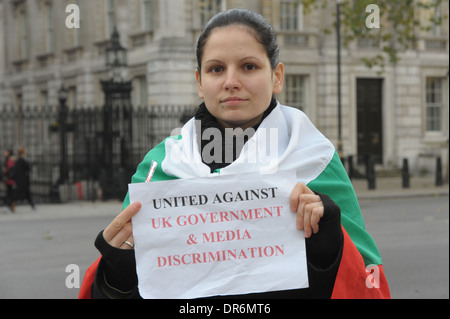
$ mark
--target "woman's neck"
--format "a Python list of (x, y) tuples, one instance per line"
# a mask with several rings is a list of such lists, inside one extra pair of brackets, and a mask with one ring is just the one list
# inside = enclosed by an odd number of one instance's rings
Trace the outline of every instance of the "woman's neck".
[[(197, 128), (197, 140), (201, 153), (203, 162), (210, 167), (211, 173), (218, 169), (224, 168), (237, 159), (245, 143), (251, 138), (258, 128), (261, 123), (271, 112), (277, 105), (275, 98), (272, 98), (271, 102), (263, 114), (260, 121), (251, 128), (244, 130), (242, 128), (239, 130), (234, 129), (226, 130), (207, 109), (204, 103), (201, 104), (195, 115), (196, 123), (200, 123), (200, 128)], [(217, 129), (216, 134), (211, 134), (211, 130), (204, 134), (206, 129)], [(220, 154), (215, 153), (220, 152)]]

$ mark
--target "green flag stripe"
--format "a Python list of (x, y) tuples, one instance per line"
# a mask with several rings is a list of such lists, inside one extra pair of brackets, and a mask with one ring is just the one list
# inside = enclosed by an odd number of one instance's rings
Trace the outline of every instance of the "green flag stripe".
[(315, 179), (308, 184), (308, 188), (327, 195), (341, 208), (341, 222), (347, 232), (362, 256), (366, 265), (373, 264), (381, 264), (382, 262), (379, 252), (373, 239), (365, 229), (364, 221), (360, 209), (356, 194), (353, 188), (350, 180), (336, 151), (331, 161), (324, 171)]
[[(181, 135), (176, 137), (169, 137), (155, 147), (145, 156), (143, 160), (138, 166), (135, 173), (132, 177), (131, 182), (134, 183), (140, 183), (145, 182), (148, 173), (151, 165), (152, 160), (157, 161), (158, 165), (152, 178), (152, 181), (161, 181), (177, 179), (176, 177), (170, 176), (165, 173), (162, 168), (162, 163), (166, 155), (165, 148), (165, 141), (169, 138), (181, 139)], [(130, 204), (129, 193), (127, 193), (123, 203), (123, 210)]]

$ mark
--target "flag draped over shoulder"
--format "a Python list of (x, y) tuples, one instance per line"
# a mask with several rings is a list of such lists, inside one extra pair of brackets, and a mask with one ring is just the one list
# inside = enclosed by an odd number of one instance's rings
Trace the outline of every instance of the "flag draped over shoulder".
[[(245, 144), (241, 152), (236, 160), (215, 174), (223, 175), (236, 174), (247, 172), (275, 173), (279, 170), (295, 169), (297, 173), (297, 181), (306, 184), (310, 189), (327, 195), (341, 208), (341, 220), (344, 236), (344, 244), (342, 257), (331, 298), (390, 298), (389, 288), (383, 270), (382, 261), (375, 242), (365, 229), (364, 223), (355, 192), (344, 168), (331, 142), (317, 130), (304, 113), (296, 109), (278, 104), (276, 108), (264, 119), (254, 134)], [(146, 155), (132, 179), (132, 183), (144, 182), (153, 159), (159, 164), (151, 182), (181, 178), (207, 177), (211, 174), (208, 166), (203, 163), (197, 140), (200, 133), (196, 130), (195, 119), (191, 120), (183, 126), (180, 136), (167, 138)], [(95, 263), (88, 269), (79, 297), (89, 297), (91, 272), (95, 272), (96, 267)], [(129, 205), (128, 194), (124, 201), (124, 208)]]

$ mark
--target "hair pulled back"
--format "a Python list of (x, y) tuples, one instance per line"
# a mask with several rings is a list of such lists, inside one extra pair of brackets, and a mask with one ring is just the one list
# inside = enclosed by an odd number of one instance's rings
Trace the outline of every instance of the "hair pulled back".
[(279, 50), (276, 38), (276, 32), (267, 20), (263, 16), (248, 9), (230, 9), (230, 10), (216, 14), (205, 26), (203, 31), (198, 41), (196, 52), (197, 57), (198, 71), (201, 72), (201, 62), (203, 55), (204, 47), (211, 33), (215, 28), (224, 27), (232, 25), (240, 25), (248, 27), (252, 31), (253, 31), (257, 41), (264, 47), (270, 62), (272, 69), (275, 69), (279, 61)]

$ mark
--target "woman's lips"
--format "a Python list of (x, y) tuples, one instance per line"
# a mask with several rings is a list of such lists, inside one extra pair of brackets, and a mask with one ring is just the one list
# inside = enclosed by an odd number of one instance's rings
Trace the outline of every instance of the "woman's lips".
[(237, 97), (230, 97), (221, 101), (221, 103), (230, 106), (235, 106), (241, 104), (241, 103), (246, 101), (246, 99), (244, 99)]

